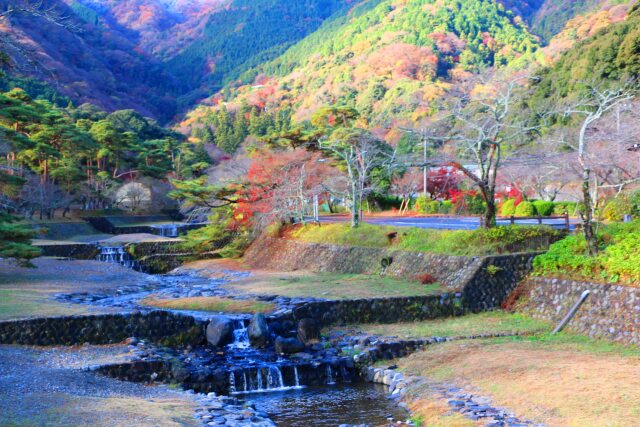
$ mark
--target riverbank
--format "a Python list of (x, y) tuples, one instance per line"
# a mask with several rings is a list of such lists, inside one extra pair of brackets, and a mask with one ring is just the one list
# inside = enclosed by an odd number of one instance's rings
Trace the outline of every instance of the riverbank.
[(56, 300), (55, 296), (59, 294), (80, 292), (85, 294), (114, 292), (133, 283), (143, 283), (151, 281), (150, 277), (119, 265), (92, 261), (63, 260), (48, 258), (38, 258), (33, 261), (36, 267), (32, 269), (22, 268), (6, 260), (0, 260), (0, 320), (4, 320), (35, 317), (45, 317), (80, 314), (112, 312), (117, 309), (106, 307), (97, 307), (66, 303)]
[(92, 364), (124, 359), (130, 353), (125, 346), (96, 346), (41, 348), (31, 348), (0, 345), (0, 425), (29, 426), (40, 425), (57, 426), (80, 425), (103, 426), (143, 426), (194, 427), (200, 425), (193, 415), (198, 405), (194, 396), (165, 386), (153, 387), (121, 381), (83, 371), (82, 368)]
[(383, 325), (354, 325), (329, 329), (324, 333), (351, 336), (372, 336), (378, 339), (418, 339), (435, 335), (446, 337), (461, 337), (466, 334), (519, 333), (515, 336), (478, 339), (458, 339), (436, 345), (430, 345), (405, 357), (377, 362), (376, 366), (384, 368), (391, 365), (405, 376), (422, 379), (408, 384), (404, 402), (414, 413), (414, 417), (426, 426), (475, 426), (474, 415), (461, 418), (459, 409), (464, 409), (465, 401), (460, 396), (479, 396), (490, 405), (508, 409), (523, 419), (549, 426), (630, 426), (640, 424), (640, 379), (640, 349), (565, 332), (553, 336), (548, 333), (554, 325), (517, 313), (494, 312), (451, 319)]

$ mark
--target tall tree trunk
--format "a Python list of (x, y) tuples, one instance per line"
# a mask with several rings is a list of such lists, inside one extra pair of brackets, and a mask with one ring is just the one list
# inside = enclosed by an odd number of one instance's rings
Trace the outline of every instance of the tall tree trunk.
[(359, 214), (358, 201), (357, 188), (355, 184), (353, 184), (352, 187), (352, 197), (351, 220), (351, 227), (354, 228), (358, 227), (359, 223)]
[(497, 226), (496, 219), (497, 211), (494, 194), (494, 191), (488, 188), (481, 188), (481, 193), (484, 201), (486, 205), (484, 216), (484, 221), (483, 226), (486, 228), (492, 228)]
[(591, 173), (590, 169), (586, 168), (583, 171), (583, 180), (582, 184), (583, 202), (585, 208), (585, 212), (580, 214), (583, 221), (583, 231), (589, 255), (593, 256), (598, 253), (598, 247), (593, 222), (593, 202), (590, 190), (590, 183)]

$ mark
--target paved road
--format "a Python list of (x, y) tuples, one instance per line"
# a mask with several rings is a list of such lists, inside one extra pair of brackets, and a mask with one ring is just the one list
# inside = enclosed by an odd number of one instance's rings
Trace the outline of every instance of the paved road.
[[(382, 225), (406, 227), (412, 227), (436, 229), (440, 229), (467, 230), (479, 228), (481, 220), (477, 217), (469, 217), (457, 216), (455, 217), (371, 217), (369, 218), (365, 217), (364, 221), (368, 223)], [(346, 216), (320, 216), (320, 222), (347, 222), (351, 219)], [(543, 224), (551, 226), (555, 228), (565, 228), (565, 219), (542, 219)], [(522, 220), (516, 222), (520, 225), (538, 225), (538, 219), (532, 220)], [(581, 222), (576, 219), (570, 219), (570, 226), (572, 230), (575, 226)], [(510, 225), (510, 220), (498, 220), (498, 225)]]

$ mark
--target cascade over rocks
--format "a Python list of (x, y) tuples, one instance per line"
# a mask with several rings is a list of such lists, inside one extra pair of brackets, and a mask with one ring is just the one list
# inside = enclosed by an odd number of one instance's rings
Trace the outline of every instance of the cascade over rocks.
[(248, 329), (248, 334), (250, 343), (253, 347), (262, 348), (266, 347), (269, 343), (270, 338), (270, 334), (269, 327), (266, 321), (264, 314), (258, 312), (251, 320)]
[(275, 349), (276, 353), (281, 354), (293, 354), (298, 353), (304, 351), (305, 346), (302, 342), (295, 338), (285, 338), (278, 336), (275, 341)]
[(231, 343), (233, 340), (233, 322), (228, 318), (224, 316), (216, 316), (212, 317), (206, 329), (206, 337), (209, 344), (215, 347), (221, 347)]
[(298, 323), (297, 331), (298, 339), (304, 343), (307, 344), (319, 341), (320, 337), (320, 327), (317, 321), (311, 318), (302, 318)]

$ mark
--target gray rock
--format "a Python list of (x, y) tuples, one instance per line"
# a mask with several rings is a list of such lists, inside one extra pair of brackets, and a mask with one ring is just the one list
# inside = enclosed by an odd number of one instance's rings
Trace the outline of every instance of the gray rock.
[(252, 346), (259, 348), (263, 348), (267, 346), (269, 342), (269, 328), (264, 315), (261, 313), (257, 313), (251, 320), (248, 328), (248, 332), (249, 340)]
[(222, 316), (214, 316), (206, 327), (206, 337), (209, 344), (215, 347), (221, 347), (232, 342), (233, 338), (233, 323), (229, 318)]
[(298, 323), (297, 331), (299, 340), (306, 344), (317, 342), (320, 338), (320, 327), (317, 321), (313, 319), (309, 318), (302, 318)]
[(305, 348), (304, 344), (296, 338), (285, 338), (278, 336), (275, 342), (275, 349), (276, 353), (281, 354), (292, 354), (302, 352)]

